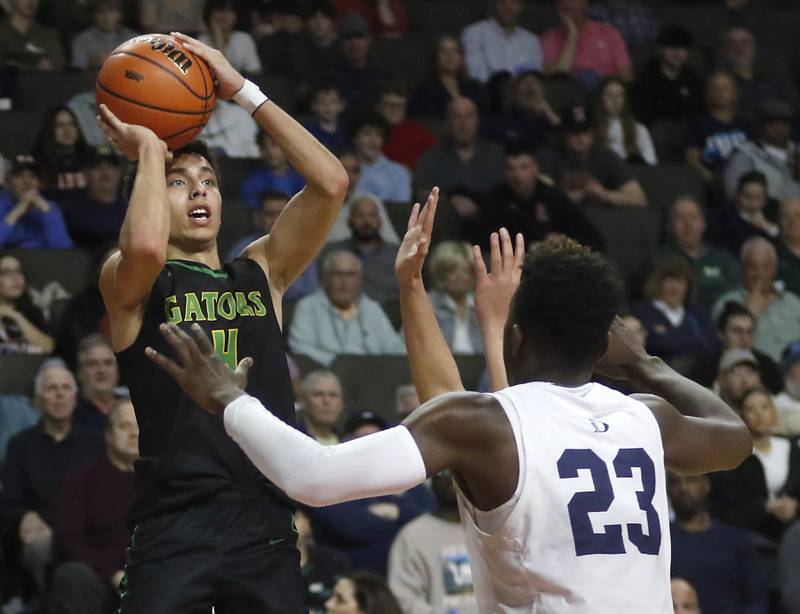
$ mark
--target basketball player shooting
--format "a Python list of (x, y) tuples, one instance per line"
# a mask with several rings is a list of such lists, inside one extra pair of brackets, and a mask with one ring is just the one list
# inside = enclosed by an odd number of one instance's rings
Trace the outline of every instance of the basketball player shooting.
[[(415, 205), (396, 263), (406, 339), (414, 381), (422, 400), (433, 396), (399, 426), (336, 446), (322, 446), (286, 426), (240, 387), (248, 368), (234, 374), (224, 367), (199, 326), (186, 332), (170, 325), (161, 328), (180, 364), (149, 348), (146, 354), (176, 379), (184, 390), (209, 412), (223, 415), (226, 429), (262, 472), (298, 501), (317, 506), (405, 490), (446, 468), (455, 478), (480, 612), (602, 614), (626, 612), (671, 613), (669, 528), (664, 466), (689, 474), (734, 468), (751, 452), (752, 440), (744, 424), (722, 400), (646, 353), (615, 315), (621, 298), (620, 285), (606, 260), (567, 238), (548, 240), (536, 246), (523, 262), (524, 244), (519, 236), (515, 250), (506, 231), (491, 236), (491, 272), (487, 272), (476, 250), (476, 304), (485, 339), (495, 340), (486, 353), (493, 382), (507, 387), (492, 394), (464, 392), (455, 363), (437, 324), (420, 278), (438, 197), (435, 189), (422, 211)], [(625, 395), (590, 380), (594, 371), (624, 381), (646, 394)]]
[(221, 53), (193, 39), (176, 33), (185, 47), (206, 61), (216, 76), (218, 97), (238, 101), (281, 148), (291, 164), (306, 179), (306, 186), (289, 201), (269, 235), (257, 239), (233, 262), (221, 263), (216, 243), (223, 211), (215, 161), (203, 143), (196, 140), (173, 152), (147, 128), (122, 122), (101, 105), (99, 123), (110, 141), (133, 162), (128, 209), (119, 237), (119, 248), (102, 267), (100, 286), (111, 323), (112, 343), (130, 390), (140, 429), (141, 461), (135, 466), (141, 488), (131, 516), (134, 525), (122, 587), (121, 613), (146, 614), (186, 612), (249, 613), (304, 613), (305, 585), (301, 577), (290, 500), (273, 484), (269, 484), (225, 431), (221, 418), (200, 411), (171, 378), (143, 356), (146, 345), (161, 349), (165, 344), (157, 329), (163, 321), (182, 328), (195, 321), (209, 335), (227, 370), (255, 363), (246, 391), (273, 410), (274, 418), (292, 423), (295, 412), (281, 329), (281, 299), (285, 290), (318, 254), (340, 209), (349, 179), (337, 159), (304, 129), (234, 69)]

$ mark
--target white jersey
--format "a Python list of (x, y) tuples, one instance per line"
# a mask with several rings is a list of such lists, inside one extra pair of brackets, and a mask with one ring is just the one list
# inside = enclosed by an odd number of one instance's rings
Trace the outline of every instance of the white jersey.
[(670, 589), (670, 539), (663, 450), (658, 424), (646, 405), (600, 384), (592, 383), (571, 389), (540, 381), (507, 388), (494, 395), (503, 407), (513, 429), (519, 457), (519, 481), (513, 497), (499, 508), (486, 512), (475, 509), (460, 491), (459, 503), (472, 569), (475, 593), (482, 613), (589, 614), (669, 614), (673, 612)]

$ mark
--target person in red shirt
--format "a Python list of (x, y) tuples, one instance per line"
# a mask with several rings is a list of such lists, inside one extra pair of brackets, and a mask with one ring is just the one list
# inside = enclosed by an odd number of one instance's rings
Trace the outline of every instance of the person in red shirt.
[(437, 139), (428, 129), (419, 123), (407, 118), (408, 98), (408, 90), (403, 82), (387, 82), (381, 86), (375, 110), (384, 118), (389, 128), (388, 136), (382, 152), (390, 159), (400, 163), (412, 170), (415, 168), (418, 159), (423, 153), (437, 144)]

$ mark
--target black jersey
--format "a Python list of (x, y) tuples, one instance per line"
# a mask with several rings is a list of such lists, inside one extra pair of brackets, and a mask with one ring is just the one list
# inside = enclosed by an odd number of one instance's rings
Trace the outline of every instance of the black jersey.
[(275, 521), (286, 527), (290, 524), (291, 505), (283, 492), (267, 481), (225, 431), (222, 417), (209, 414), (196, 405), (180, 388), (175, 380), (144, 355), (144, 348), (150, 346), (169, 356), (172, 350), (157, 329), (162, 322), (173, 322), (185, 329), (197, 322), (212, 340), (218, 354), (232, 369), (244, 357), (251, 356), (255, 363), (250, 370), (247, 392), (258, 399), (273, 413), (287, 423), (294, 425), (294, 402), (283, 337), (274, 312), (267, 277), (254, 260), (239, 258), (216, 270), (197, 262), (169, 259), (155, 282), (145, 307), (141, 329), (135, 343), (117, 355), (122, 374), (128, 383), (140, 430), (139, 443), (141, 459), (135, 464), (139, 493), (130, 517), (132, 522), (220, 497), (246, 495), (263, 496), (275, 511)]

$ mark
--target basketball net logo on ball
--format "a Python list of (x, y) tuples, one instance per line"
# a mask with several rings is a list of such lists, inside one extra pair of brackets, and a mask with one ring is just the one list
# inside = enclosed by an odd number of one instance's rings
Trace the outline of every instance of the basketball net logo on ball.
[(134, 38), (117, 47), (103, 63), (96, 80), (96, 103), (105, 104), (122, 122), (141, 125), (150, 128), (172, 151), (186, 145), (200, 133), (210, 118), (216, 102), (216, 96), (213, 76), (206, 62), (189, 51), (172, 36), (161, 34), (146, 34)]

